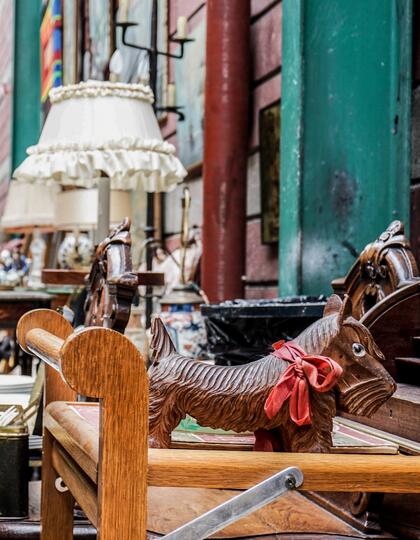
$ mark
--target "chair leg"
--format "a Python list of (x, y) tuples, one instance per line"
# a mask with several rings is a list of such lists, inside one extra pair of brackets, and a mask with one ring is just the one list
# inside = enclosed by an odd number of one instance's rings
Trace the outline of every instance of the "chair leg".
[(52, 465), (52, 448), (54, 439), (47, 429), (44, 429), (43, 448), (42, 475), (41, 516), (41, 540), (73, 540), (73, 523), (74, 499), (69, 490), (61, 492), (56, 488), (55, 483), (58, 476)]

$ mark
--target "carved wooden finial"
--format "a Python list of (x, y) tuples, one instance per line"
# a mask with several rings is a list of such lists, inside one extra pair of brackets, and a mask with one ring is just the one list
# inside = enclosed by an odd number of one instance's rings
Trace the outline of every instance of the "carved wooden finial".
[(404, 224), (397, 220), (392, 222), (376, 240), (365, 247), (345, 278), (334, 280), (332, 284), (334, 291), (342, 296), (345, 292), (351, 297), (353, 305), (353, 316), (359, 319), (374, 305), (402, 286), (419, 278), (419, 271), (408, 240), (404, 234)]

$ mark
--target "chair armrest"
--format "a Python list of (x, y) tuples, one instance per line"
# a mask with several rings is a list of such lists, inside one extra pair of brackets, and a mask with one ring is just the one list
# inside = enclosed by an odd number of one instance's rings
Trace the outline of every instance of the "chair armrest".
[[(34, 350), (30, 350), (27, 340), (29, 334), (35, 329), (42, 329), (44, 332), (52, 334), (56, 339), (64, 340), (72, 334), (73, 330), (72, 326), (62, 315), (55, 311), (46, 309), (39, 309), (30, 311), (21, 317), (17, 326), (17, 338), (19, 343), (23, 350), (29, 354), (39, 355)], [(45, 384), (45, 403), (46, 405), (53, 401), (75, 401), (77, 396), (76, 392), (69, 387), (63, 380), (59, 372), (48, 363), (46, 367)], [(31, 334), (32, 339), (30, 344), (34, 345), (33, 340), (33, 334)], [(58, 341), (55, 345), (58, 346)], [(45, 352), (48, 352), (48, 348)]]

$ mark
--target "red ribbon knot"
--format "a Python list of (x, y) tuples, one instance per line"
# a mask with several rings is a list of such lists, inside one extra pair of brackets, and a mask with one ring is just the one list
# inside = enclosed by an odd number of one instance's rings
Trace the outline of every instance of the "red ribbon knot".
[(289, 408), (291, 420), (300, 426), (312, 424), (309, 386), (318, 392), (327, 392), (336, 384), (342, 373), (342, 369), (340, 365), (329, 357), (308, 354), (294, 342), (279, 341), (273, 344), (274, 356), (292, 363), (283, 373), (275, 387), (271, 391), (265, 403), (264, 409), (267, 416), (271, 419), (277, 414), (285, 402), (289, 398)]

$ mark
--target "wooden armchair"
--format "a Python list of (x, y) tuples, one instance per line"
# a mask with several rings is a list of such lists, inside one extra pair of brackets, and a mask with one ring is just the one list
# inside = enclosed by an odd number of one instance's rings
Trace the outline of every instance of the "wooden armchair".
[[(299, 468), (304, 477), (300, 490), (356, 491), (404, 493), (420, 493), (420, 457), (342, 455), (312, 454), (156, 449), (148, 449), (148, 380), (142, 357), (129, 340), (119, 333), (107, 328), (86, 328), (79, 332), (69, 332), (60, 315), (46, 309), (25, 314), (18, 325), (18, 339), (24, 350), (41, 358), (62, 378), (61, 387), (65, 395), (67, 384), (74, 392), (100, 399), (98, 403), (70, 403), (65, 401), (52, 403), (46, 408), (44, 421), (45, 429), (42, 508), (42, 540), (72, 539), (73, 506), (75, 499), (97, 529), (100, 540), (139, 540), (146, 537), (147, 519), (153, 511), (159, 512), (159, 496), (153, 498), (153, 490), (166, 486), (177, 488), (215, 488), (245, 490), (290, 466)], [(166, 536), (172, 539), (205, 538), (190, 527), (189, 531)]]

